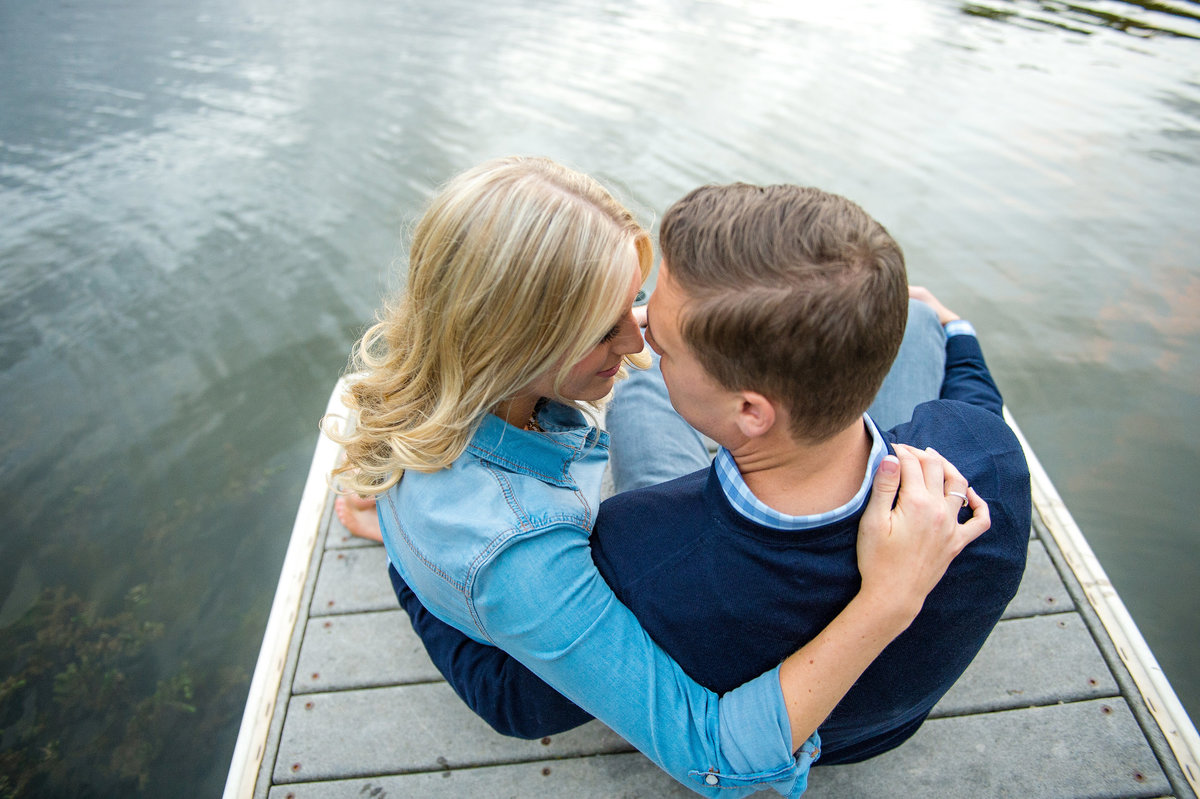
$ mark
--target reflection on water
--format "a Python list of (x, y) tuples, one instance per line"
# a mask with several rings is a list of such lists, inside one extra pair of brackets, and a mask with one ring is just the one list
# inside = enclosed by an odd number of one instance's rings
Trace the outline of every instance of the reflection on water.
[(324, 402), (354, 338), (394, 280), (404, 226), (438, 182), (474, 162), (508, 152), (549, 154), (612, 183), (645, 222), (702, 181), (802, 182), (848, 195), (882, 220), (904, 245), (913, 275), (976, 323), (1005, 396), (1192, 713), (1200, 702), (1195, 607), (1200, 574), (1194, 483), (1200, 474), (1200, 446), (1188, 436), (1200, 412), (1200, 230), (1200, 85), (1196, 4), (882, 0), (843, 4), (640, 1), (626, 5), (302, 0), (285, 8), (261, 0), (75, 4), (21, 0), (0, 5), (0, 435), (0, 795), (161, 796), (187, 784), (197, 796), (219, 793)]

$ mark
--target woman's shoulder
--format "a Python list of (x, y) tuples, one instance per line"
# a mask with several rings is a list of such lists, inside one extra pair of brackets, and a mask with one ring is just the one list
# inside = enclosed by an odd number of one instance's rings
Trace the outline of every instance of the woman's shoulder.
[[(406, 525), (440, 531), (436, 535), (444, 538), (452, 531), (476, 539), (532, 531), (549, 525), (564, 524), (581, 527), (586, 535), (594, 521), (591, 517), (598, 502), (578, 482), (604, 467), (585, 464), (581, 468), (559, 447), (548, 453), (529, 452), (527, 448), (509, 446), (501, 448), (469, 448), (447, 468), (428, 473), (408, 472), (392, 491), (400, 517)], [(531, 435), (522, 431), (513, 431), (515, 435)]]
[[(380, 515), (388, 550), (406, 563), (411, 572), (423, 573), (437, 584), (447, 583), (455, 588), (455, 593), (472, 591), (471, 586), (503, 552), (524, 541), (532, 541), (551, 533), (586, 539), (589, 532), (588, 515), (572, 491), (547, 486), (540, 481), (506, 471), (466, 453), (446, 469), (430, 473), (408, 472), (380, 501)], [(424, 586), (421, 577), (411, 576)]]

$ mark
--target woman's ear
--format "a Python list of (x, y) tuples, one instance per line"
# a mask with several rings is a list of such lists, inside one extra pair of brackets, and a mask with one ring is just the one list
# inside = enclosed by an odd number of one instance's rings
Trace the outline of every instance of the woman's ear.
[(737, 424), (742, 434), (749, 438), (754, 438), (762, 436), (769, 432), (775, 425), (780, 411), (772, 401), (757, 392), (749, 391), (739, 391), (741, 402), (737, 415)]

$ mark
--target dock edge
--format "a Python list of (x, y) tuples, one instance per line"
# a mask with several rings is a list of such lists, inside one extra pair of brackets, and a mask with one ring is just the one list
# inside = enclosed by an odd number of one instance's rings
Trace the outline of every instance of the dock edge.
[[(341, 447), (320, 432), (299, 505), (256, 665), (251, 682), (241, 724), (223, 794), (223, 799), (250, 799), (254, 792), (265, 749), (291, 641), (295, 629), (310, 562), (330, 495), (329, 476)], [(336, 384), (327, 404), (325, 415), (342, 413), (346, 411), (342, 398), (346, 389), (346, 378)]]
[(1193, 791), (1200, 792), (1200, 736), (1124, 604), (1115, 590), (1091, 548), (1009, 410), (1004, 407), (1004, 418), (1023, 446), (1029, 468), (1034, 506), (1081, 586), (1088, 601), (1108, 635), (1149, 711), (1171, 749)]

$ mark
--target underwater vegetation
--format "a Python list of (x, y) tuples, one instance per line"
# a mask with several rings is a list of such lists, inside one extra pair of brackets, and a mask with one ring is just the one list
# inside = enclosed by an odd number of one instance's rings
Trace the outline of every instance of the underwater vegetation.
[(164, 624), (151, 618), (144, 586), (135, 587), (125, 595), (123, 606), (108, 616), (62, 587), (45, 590), (27, 613), (4, 633), (7, 645), (0, 654), (0, 674), (6, 675), (0, 683), (0, 799), (54, 796), (127, 796), (145, 791), (154, 763), (168, 747), (180, 722), (204, 725), (205, 713), (198, 713), (197, 701), (210, 700), (244, 682), (244, 675), (223, 674), (198, 684), (186, 665), (171, 675), (159, 675), (150, 645), (162, 636)]

